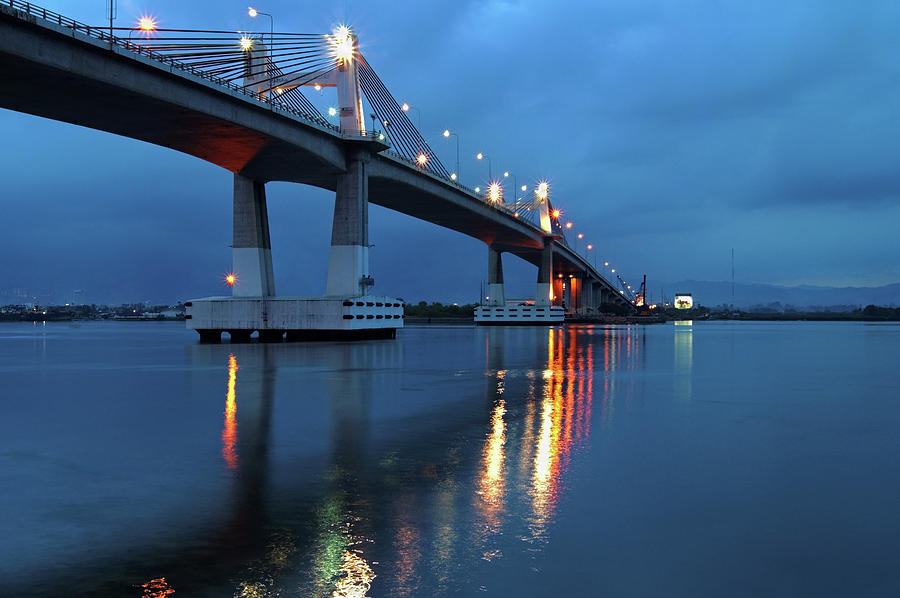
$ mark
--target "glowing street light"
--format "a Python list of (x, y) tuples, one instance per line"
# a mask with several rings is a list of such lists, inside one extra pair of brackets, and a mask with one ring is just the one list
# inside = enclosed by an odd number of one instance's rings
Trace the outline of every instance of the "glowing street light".
[(573, 223), (571, 222), (567, 222), (565, 226), (567, 230), (568, 229), (571, 229), (573, 227)]
[(251, 18), (255, 18), (259, 15), (267, 16), (270, 20), (270, 48), (269, 46), (270, 61), (272, 56), (274, 41), (274, 19), (272, 15), (268, 13), (262, 12), (253, 7), (248, 7), (248, 14)]
[(148, 33), (154, 31), (156, 28), (156, 23), (152, 16), (141, 16), (138, 23), (138, 28), (143, 32)]
[(329, 41), (332, 47), (332, 53), (339, 63), (348, 62), (352, 61), (354, 54), (354, 43), (352, 30), (345, 25), (341, 25), (334, 29)]
[(328, 108), (328, 115), (331, 117), (335, 117), (337, 114), (337, 109), (333, 106)]
[(487, 160), (488, 164), (489, 171), (489, 175), (488, 179), (493, 181), (492, 172), (492, 166), (490, 157), (486, 155), (481, 152), (476, 154), (476, 159), (480, 161), (484, 159)]
[(488, 196), (491, 203), (502, 203), (502, 189), (501, 185), (497, 182), (493, 182), (489, 185), (488, 192)]
[[(518, 189), (517, 178), (515, 174), (512, 174), (508, 171), (504, 171), (504, 177), (506, 178), (513, 177), (513, 187), (514, 195), (516, 195), (515, 190)], [(518, 204), (519, 198), (517, 195), (514, 203)], [(525, 187), (523, 184), (522, 190), (525, 191)]]
[(423, 152), (420, 152), (417, 156), (416, 161), (418, 165), (421, 169), (423, 167), (427, 164), (428, 160), (428, 156)]
[(451, 180), (456, 181), (458, 177), (456, 173), (452, 173), (450, 176)]
[(554, 209), (551, 214), (552, 218), (553, 218), (558, 220), (561, 215), (561, 211), (558, 209)]
[(538, 185), (535, 190), (535, 194), (540, 202), (543, 203), (548, 198), (549, 192), (549, 184), (545, 181), (541, 181)]
[(404, 112), (408, 112), (413, 109), (417, 115), (417, 122), (418, 128), (421, 132), (421, 113), (420, 109), (414, 106), (411, 106), (407, 103), (403, 103), (401, 108)]
[(140, 16), (135, 25), (129, 32), (128, 39), (130, 41), (135, 31), (139, 32), (144, 37), (148, 37), (157, 30), (157, 20), (151, 15), (144, 14)]
[(460, 157), (459, 138), (458, 134), (452, 132), (448, 129), (445, 129), (442, 134), (444, 138), (455, 137), (456, 145), (456, 170), (454, 175), (451, 175), (452, 180), (456, 181), (458, 176), (461, 176), (460, 165)]
[(228, 286), (233, 287), (238, 279), (234, 273), (228, 273), (225, 277), (225, 281)]

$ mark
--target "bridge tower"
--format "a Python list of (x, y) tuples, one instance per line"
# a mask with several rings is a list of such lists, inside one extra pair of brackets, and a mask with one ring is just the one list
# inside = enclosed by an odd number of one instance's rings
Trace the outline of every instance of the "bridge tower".
[(240, 284), (232, 284), (232, 296), (237, 297), (266, 297), (275, 295), (275, 289), (265, 190), (265, 184), (235, 173), (234, 178), (233, 205), (233, 241), (232, 245), (233, 273), (240, 277)]

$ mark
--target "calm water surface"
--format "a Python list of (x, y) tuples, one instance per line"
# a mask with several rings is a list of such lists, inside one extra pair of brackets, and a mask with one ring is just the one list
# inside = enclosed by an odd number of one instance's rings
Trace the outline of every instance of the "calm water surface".
[(587, 596), (900, 596), (900, 326), (886, 324), (710, 323), (689, 326), (523, 328), (407, 327), (394, 342), (202, 345), (179, 323), (2, 324), (0, 333), (0, 595), (7, 596)]

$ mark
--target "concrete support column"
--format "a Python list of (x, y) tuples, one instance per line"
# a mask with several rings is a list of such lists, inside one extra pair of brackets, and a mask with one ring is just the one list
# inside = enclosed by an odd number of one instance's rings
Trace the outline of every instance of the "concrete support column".
[(545, 244), (541, 254), (541, 259), (538, 270), (538, 274), (535, 303), (536, 306), (550, 306), (551, 287), (553, 279), (552, 264), (552, 239), (545, 239)]
[(502, 265), (501, 252), (488, 245), (488, 287), (489, 305), (494, 306), (501, 306), (505, 305), (505, 292)]
[(234, 177), (233, 214), (233, 271), (237, 278), (232, 290), (233, 297), (275, 296), (275, 290), (265, 190), (265, 184), (237, 174)]
[(352, 157), (348, 162), (348, 172), (338, 177), (334, 211), (331, 246), (326, 291), (327, 296), (352, 296), (365, 295), (372, 282), (369, 272), (367, 157), (361, 154)]
[(594, 291), (593, 289), (594, 285), (592, 281), (587, 279), (582, 279), (581, 298), (582, 299), (580, 309), (581, 313), (589, 313), (593, 312), (594, 304)]

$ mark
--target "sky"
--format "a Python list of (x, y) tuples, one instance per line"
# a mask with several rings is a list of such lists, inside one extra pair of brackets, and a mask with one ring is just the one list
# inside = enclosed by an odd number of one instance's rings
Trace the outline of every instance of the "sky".
[[(510, 170), (520, 185), (548, 178), (553, 202), (595, 248), (599, 261), (609, 260), (633, 284), (645, 273), (651, 281), (730, 280), (733, 248), (737, 281), (788, 285), (871, 286), (900, 282), (900, 37), (896, 33), (900, 4), (889, 2), (796, 1), (714, 2), (422, 1), (295, 2), (267, 0), (256, 8), (274, 15), (276, 32), (326, 33), (340, 23), (349, 23), (360, 37), (361, 51), (397, 99), (419, 108), (423, 134), (450, 170), (455, 170), (456, 146), (439, 134), (445, 127), (459, 133), (462, 181), (472, 187), (488, 180), (486, 163), (474, 160), (478, 151), (490, 156), (494, 173)], [(102, 302), (150, 301), (157, 304), (228, 293), (222, 278), (230, 268), (232, 174), (194, 157), (126, 138), (0, 109), (0, 160), (4, 174), (0, 190), (0, 292)], [(488, 250), (478, 240), (371, 205), (370, 236), (374, 292), (416, 301), (473, 302), (486, 275)], [(334, 193), (296, 184), (267, 184), (277, 294), (314, 295), (324, 293)], [(117, 24), (127, 26), (148, 12), (164, 27), (238, 30), (269, 29), (247, 15), (247, 1), (119, 0)], [(105, 22), (105, 0), (44, 0), (42, 6), (93, 25)], [(537, 269), (513, 256), (503, 257), (509, 297), (533, 296)]]

